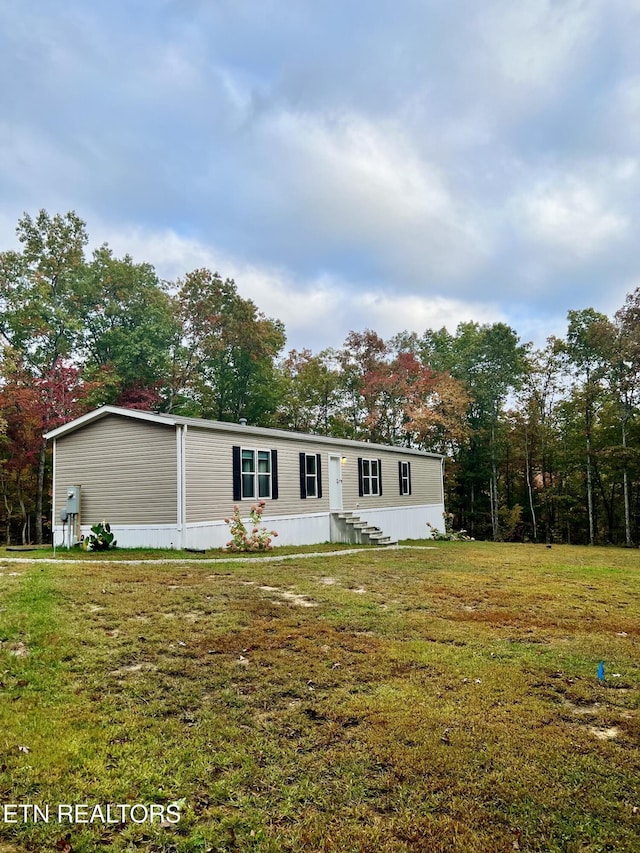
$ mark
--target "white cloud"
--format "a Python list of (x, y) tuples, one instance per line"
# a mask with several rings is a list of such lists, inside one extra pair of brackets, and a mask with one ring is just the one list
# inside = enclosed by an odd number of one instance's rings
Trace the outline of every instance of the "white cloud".
[(369, 319), (368, 324), (383, 337), (389, 337), (404, 330), (423, 332), (427, 329), (438, 329), (445, 327), (453, 333), (460, 322), (492, 323), (505, 320), (502, 310), (491, 302), (458, 299), (439, 296), (393, 295), (386, 293), (366, 293), (357, 297), (357, 303), (362, 306)]
[[(309, 192), (319, 201), (330, 204), (339, 218), (356, 229), (378, 228), (389, 219), (402, 225), (426, 215), (451, 216), (451, 201), (442, 177), (433, 166), (421, 162), (400, 130), (396, 128), (375, 126), (361, 116), (345, 115), (335, 119), (319, 116), (282, 112), (269, 120), (268, 133), (275, 138), (279, 149), (287, 151), (306, 167), (306, 174), (302, 173)], [(335, 209), (336, 201), (346, 202), (347, 210)]]
[(468, 272), (485, 258), (487, 237), (448, 183), (445, 170), (421, 157), (409, 134), (391, 120), (375, 123), (354, 113), (331, 117), (282, 111), (265, 118), (263, 127), (264, 155), (270, 162), (270, 171), (278, 177), (278, 203), (284, 198), (288, 214), (307, 228), (329, 247), (345, 245), (368, 248), (388, 272), (395, 269), (398, 277), (427, 279), (440, 276), (459, 276)]
[(478, 26), (485, 49), (482, 57), (488, 71), (492, 71), (503, 95), (509, 92), (525, 106), (527, 98), (538, 92), (558, 91), (560, 81), (583, 60), (597, 33), (597, 26), (603, 6), (601, 0), (531, 0), (517, 4), (510, 0), (502, 0), (489, 6), (483, 5), (478, 13)]
[(523, 217), (521, 228), (522, 232), (544, 248), (556, 252), (570, 262), (583, 261), (606, 251), (627, 234), (629, 223), (626, 216), (616, 210), (596, 188), (574, 177), (554, 183), (539, 183), (527, 196), (519, 200), (520, 213)]
[(206, 267), (227, 277), (226, 271), (217, 268), (216, 262), (219, 257), (213, 250), (198, 241), (181, 236), (171, 229), (165, 229), (156, 231), (136, 226), (113, 226), (105, 222), (93, 222), (90, 234), (92, 248), (107, 242), (116, 256), (130, 255), (136, 263), (148, 262), (154, 266), (160, 278), (172, 281), (195, 269)]

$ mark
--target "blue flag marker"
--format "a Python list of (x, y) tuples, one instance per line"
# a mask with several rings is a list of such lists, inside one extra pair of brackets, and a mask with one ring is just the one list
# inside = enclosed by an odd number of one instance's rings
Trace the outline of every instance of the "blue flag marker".
[(604, 679), (604, 662), (600, 660), (598, 667), (598, 679), (602, 682)]

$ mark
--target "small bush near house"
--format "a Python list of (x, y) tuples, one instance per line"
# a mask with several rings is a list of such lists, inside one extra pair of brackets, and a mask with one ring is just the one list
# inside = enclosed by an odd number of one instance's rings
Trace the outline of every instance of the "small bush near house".
[(468, 536), (464, 528), (458, 531), (454, 531), (453, 526), (453, 513), (443, 513), (444, 527), (444, 532), (427, 522), (426, 525), (430, 532), (432, 539), (438, 541), (473, 541), (473, 537)]
[(105, 551), (116, 547), (117, 543), (111, 530), (109, 523), (102, 522), (96, 524), (91, 527), (91, 532), (88, 538), (87, 546), (89, 551)]
[(250, 522), (250, 530), (248, 530), (241, 518), (239, 505), (234, 505), (234, 515), (230, 518), (225, 518), (225, 523), (229, 524), (232, 538), (226, 545), (224, 550), (239, 552), (243, 551), (250, 552), (271, 550), (273, 546), (272, 539), (278, 536), (277, 531), (269, 531), (262, 523), (262, 516), (266, 505), (265, 501), (259, 501), (251, 506), (249, 514)]

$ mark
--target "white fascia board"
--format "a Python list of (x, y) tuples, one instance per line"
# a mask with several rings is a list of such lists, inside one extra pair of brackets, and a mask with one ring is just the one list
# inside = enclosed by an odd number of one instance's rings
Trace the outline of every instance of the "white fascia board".
[(146, 412), (112, 406), (104, 406), (86, 414), (44, 434), (45, 439), (53, 439), (74, 431), (92, 422), (100, 419), (109, 415), (115, 415), (167, 425), (172, 425), (175, 423), (171, 417), (166, 415), (160, 416), (151, 412)]
[(387, 445), (357, 440), (314, 434), (289, 431), (267, 427), (258, 427), (247, 425), (242, 425), (232, 422), (215, 421), (203, 419), (186, 418), (179, 416), (175, 416), (175, 422), (188, 424), (198, 429), (227, 432), (237, 435), (249, 435), (265, 438), (273, 437), (291, 441), (310, 443), (327, 444), (335, 448), (337, 453), (340, 448), (347, 450), (358, 448), (370, 454), (375, 451), (389, 451), (401, 454), (442, 459), (443, 455), (439, 453), (410, 448), (399, 445)]
[(105, 406), (80, 417), (45, 434), (45, 439), (53, 439), (76, 430), (93, 421), (111, 414), (166, 425), (179, 425), (190, 426), (200, 429), (227, 432), (242, 436), (250, 435), (266, 438), (270, 437), (299, 442), (327, 444), (335, 448), (353, 449), (357, 448), (367, 452), (388, 451), (400, 454), (443, 459), (443, 454), (404, 447), (400, 445), (387, 445), (357, 440), (340, 438), (329, 436), (302, 433), (265, 427), (258, 427), (231, 422), (192, 418), (177, 415), (161, 414), (111, 406)]

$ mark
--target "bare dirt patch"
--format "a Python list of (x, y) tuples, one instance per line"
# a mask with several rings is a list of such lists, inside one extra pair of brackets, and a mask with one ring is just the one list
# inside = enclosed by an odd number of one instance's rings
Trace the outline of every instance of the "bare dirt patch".
[(157, 669), (156, 665), (149, 662), (140, 662), (138, 663), (129, 665), (110, 671), (109, 675), (116, 677), (121, 677), (124, 675), (153, 671)]
[(283, 602), (281, 600), (287, 601), (295, 606), (307, 608), (316, 607), (317, 603), (310, 600), (303, 595), (290, 590), (284, 590), (270, 586), (259, 586), (258, 588), (263, 591), (275, 594), (277, 598), (271, 602), (278, 604)]
[(564, 704), (573, 715), (580, 716), (586, 716), (597, 715), (601, 713), (603, 709), (603, 706), (597, 702), (587, 705), (578, 705), (568, 700), (565, 700)]
[(589, 731), (593, 736), (600, 740), (611, 740), (617, 738), (620, 733), (618, 728), (614, 726), (606, 728), (601, 728), (593, 726), (589, 726)]

